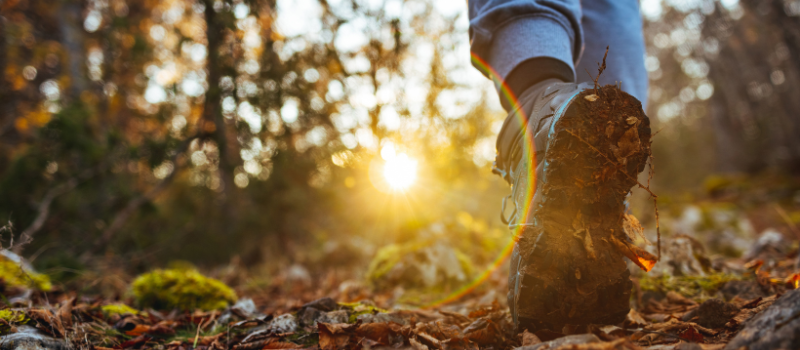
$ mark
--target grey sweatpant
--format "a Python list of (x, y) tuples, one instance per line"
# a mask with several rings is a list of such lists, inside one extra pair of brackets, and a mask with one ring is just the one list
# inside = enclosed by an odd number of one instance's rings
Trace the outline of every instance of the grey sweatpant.
[(470, 34), (472, 54), (487, 62), (498, 76), (493, 78), (505, 80), (510, 72), (520, 63), (530, 58), (547, 57), (558, 59), (572, 67), (577, 82), (592, 81), (587, 71), (594, 77), (597, 73), (597, 63), (602, 61), (606, 46), (610, 47), (607, 60), (607, 68), (599, 80), (602, 85), (620, 83), (623, 90), (634, 96), (645, 105), (647, 100), (648, 79), (644, 64), (645, 49), (642, 28), (642, 22), (638, 0), (469, 0)]

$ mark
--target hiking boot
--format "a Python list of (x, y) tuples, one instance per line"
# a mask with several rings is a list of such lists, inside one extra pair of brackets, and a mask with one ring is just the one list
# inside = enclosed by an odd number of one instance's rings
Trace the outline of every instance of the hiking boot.
[(531, 87), (520, 96), (520, 105), (510, 113), (498, 137), (498, 155), (494, 170), (512, 185), (512, 192), (503, 202), (503, 209), (512, 202), (514, 209), (509, 219), (502, 219), (513, 230), (516, 240), (511, 259), (508, 300), (514, 323), (519, 331), (547, 329), (559, 332), (566, 326), (581, 326), (591, 324), (615, 324), (623, 321), (628, 312), (632, 285), (623, 256), (633, 257), (626, 247), (632, 246), (622, 227), (626, 208), (625, 200), (650, 155), (650, 124), (638, 100), (613, 85), (595, 88), (587, 84), (566, 83), (550, 80)]

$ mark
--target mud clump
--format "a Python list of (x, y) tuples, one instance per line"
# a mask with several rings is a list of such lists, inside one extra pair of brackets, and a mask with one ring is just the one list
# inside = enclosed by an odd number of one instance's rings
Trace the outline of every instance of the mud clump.
[[(523, 234), (520, 243), (520, 255), (529, 257), (522, 294), (529, 293), (544, 295), (542, 299), (520, 307), (521, 323), (532, 322), (531, 328), (547, 328), (558, 331), (565, 324), (612, 323), (621, 322), (628, 313), (631, 283), (623, 256), (627, 256), (645, 270), (649, 270), (655, 262), (655, 256), (633, 246), (624, 231), (625, 198), (637, 181), (636, 176), (643, 170), (650, 155), (650, 123), (643, 110), (640, 102), (614, 85), (608, 85), (600, 88), (585, 90), (576, 97), (563, 116), (553, 127), (554, 133), (548, 143), (545, 161), (549, 166), (536, 196), (542, 198), (532, 212), (542, 222)], [(531, 315), (529, 321), (522, 315)]]

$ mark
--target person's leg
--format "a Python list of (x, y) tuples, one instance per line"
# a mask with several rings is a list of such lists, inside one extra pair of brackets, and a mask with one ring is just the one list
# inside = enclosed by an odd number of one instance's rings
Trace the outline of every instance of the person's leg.
[(578, 60), (584, 40), (581, 28), (581, 10), (579, 0), (469, 0), (470, 34), (473, 63), (479, 70), (496, 83), (502, 104), (508, 110), (513, 108), (505, 93), (500, 90), (503, 83), (514, 96), (519, 97), (526, 89), (540, 81), (550, 78), (571, 82), (575, 80), (574, 62)]
[(575, 69), (579, 82), (592, 82), (589, 72), (593, 78), (598, 74), (598, 63), (602, 62), (606, 47), (610, 47), (606, 61), (607, 68), (600, 77), (599, 81), (601, 85), (620, 83), (622, 90), (637, 98), (645, 107), (647, 100), (648, 78), (644, 63), (645, 48), (642, 24), (638, 0), (582, 0), (582, 24), (584, 35), (584, 51)]
[[(493, 170), (512, 185), (508, 200), (516, 208), (510, 219), (504, 219), (517, 239), (511, 258), (508, 301), (513, 321), (519, 330), (549, 329), (559, 331), (566, 326), (621, 322), (628, 312), (631, 283), (623, 255), (628, 249), (622, 227), (625, 196), (636, 181), (631, 175), (642, 171), (649, 156), (650, 134), (649, 122), (636, 98), (614, 87), (592, 89), (590, 84), (576, 84), (573, 62), (578, 60), (584, 44), (579, 1), (529, 0), (470, 0), (470, 32), (474, 65), (497, 83), (503, 105), (510, 113), (498, 136), (496, 161)], [(640, 21), (638, 12), (621, 18), (626, 12), (619, 12), (608, 25), (625, 26), (624, 21)], [(625, 71), (603, 75), (604, 80), (626, 76)]]

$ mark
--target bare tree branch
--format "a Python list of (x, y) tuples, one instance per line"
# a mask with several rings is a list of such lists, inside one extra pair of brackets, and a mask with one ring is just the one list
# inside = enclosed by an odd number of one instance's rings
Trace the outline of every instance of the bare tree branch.
[[(94, 251), (106, 246), (110, 241), (113, 236), (130, 218), (139, 208), (143, 204), (154, 199), (160, 193), (170, 185), (179, 170), (178, 157), (186, 151), (191, 143), (197, 136), (185, 139), (178, 147), (175, 154), (171, 159), (174, 167), (172, 172), (161, 181), (157, 185), (141, 195), (133, 199), (121, 210), (115, 214), (110, 224), (103, 232), (101, 236), (95, 243)], [(87, 258), (88, 256), (82, 257)]]
[(37, 207), (37, 215), (33, 222), (21, 233), (17, 244), (10, 247), (13, 252), (17, 254), (21, 252), (25, 245), (29, 244), (33, 239), (33, 235), (39, 231), (49, 217), (50, 207), (55, 198), (71, 191), (82, 181), (87, 179), (94, 175), (96, 169), (91, 169), (83, 172), (77, 176), (69, 179), (65, 182), (51, 188), (47, 191)]

